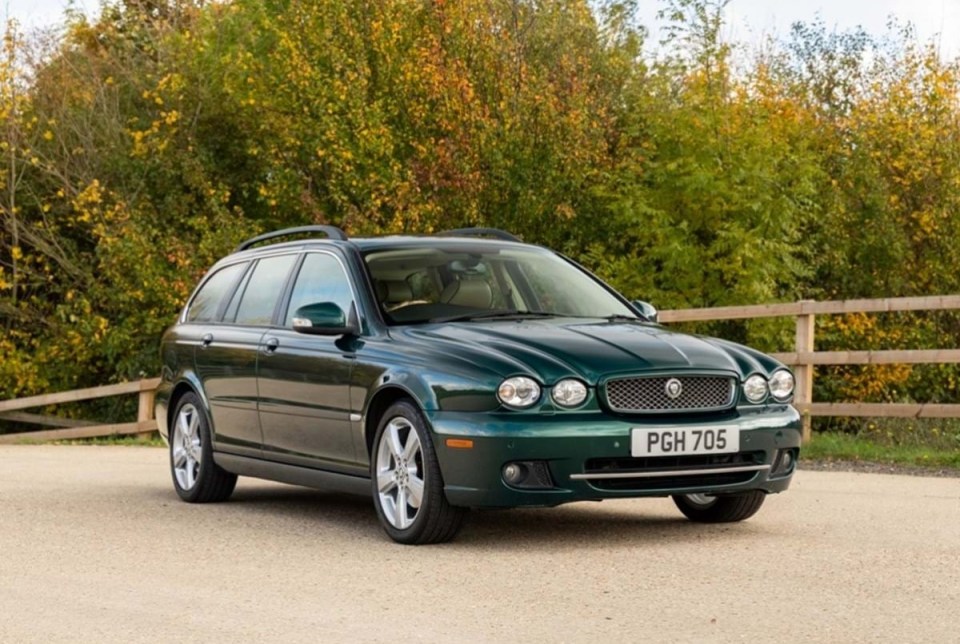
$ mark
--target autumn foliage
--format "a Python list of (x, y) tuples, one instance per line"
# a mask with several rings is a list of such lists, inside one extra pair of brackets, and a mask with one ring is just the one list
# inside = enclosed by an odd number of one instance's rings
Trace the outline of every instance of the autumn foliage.
[[(354, 235), (433, 231), (469, 225), (499, 226), (575, 257), (630, 296), (667, 308), (859, 297), (960, 293), (960, 68), (901, 27), (879, 38), (829, 32), (821, 24), (797, 25), (785, 41), (769, 42), (757, 52), (722, 41), (719, 3), (708, 0), (666, 0), (668, 42), (654, 49), (625, 2), (576, 0), (232, 0), (107, 1), (97, 21), (70, 15), (61, 37), (51, 41), (8, 24), (0, 64), (0, 323), (0, 397), (104, 383), (158, 372), (157, 341), (207, 267), (243, 239), (263, 230), (308, 223), (332, 223)], [(821, 348), (956, 347), (960, 329), (952, 317), (862, 317), (824, 320)], [(873, 399), (956, 398), (953, 368), (919, 375), (907, 367), (824, 377), (820, 397)], [(768, 349), (785, 349), (789, 325), (765, 322), (716, 324), (709, 330)]]

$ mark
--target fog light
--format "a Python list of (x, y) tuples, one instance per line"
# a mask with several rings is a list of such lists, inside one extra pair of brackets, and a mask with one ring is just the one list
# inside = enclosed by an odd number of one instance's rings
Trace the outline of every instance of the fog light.
[(775, 467), (773, 473), (775, 475), (784, 475), (790, 473), (793, 468), (795, 461), (794, 451), (790, 449), (780, 451), (779, 457), (775, 463)]
[(509, 463), (503, 467), (503, 479), (509, 484), (516, 485), (523, 481), (526, 476), (526, 469), (521, 463)]
[(555, 488), (547, 461), (532, 460), (530, 461), (519, 461), (508, 463), (502, 467), (502, 479), (510, 487), (527, 490), (543, 490)]

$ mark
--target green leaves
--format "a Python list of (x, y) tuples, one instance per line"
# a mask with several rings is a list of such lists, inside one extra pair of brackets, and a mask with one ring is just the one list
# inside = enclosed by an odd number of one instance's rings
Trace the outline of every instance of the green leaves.
[[(795, 26), (790, 40), (753, 57), (721, 38), (724, 0), (665, 1), (669, 40), (656, 57), (643, 54), (645, 30), (635, 21), (633, 0), (464, 0), (457, 2), (236, 0), (229, 2), (108, 3), (97, 23), (73, 16), (63, 38), (42, 56), (31, 54), (37, 44), (10, 32), (0, 70), (0, 195), (4, 232), (0, 245), (0, 396), (90, 384), (157, 371), (157, 340), (206, 268), (242, 239), (262, 230), (308, 223), (336, 223), (355, 235), (430, 231), (467, 225), (499, 226), (579, 259), (628, 295), (668, 308), (795, 300), (944, 293), (960, 291), (960, 120), (958, 68), (903, 33), (880, 42), (860, 32), (830, 35), (821, 24)], [(771, 349), (791, 331), (778, 322), (731, 322), (712, 330)]]

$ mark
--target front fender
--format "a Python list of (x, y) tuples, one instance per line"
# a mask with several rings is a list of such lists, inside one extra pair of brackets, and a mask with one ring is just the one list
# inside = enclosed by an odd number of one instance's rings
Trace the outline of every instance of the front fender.
[(384, 371), (368, 389), (364, 398), (363, 411), (368, 410), (375, 397), (383, 390), (389, 388), (395, 388), (405, 391), (425, 412), (438, 411), (492, 411), (500, 407), (495, 395), (496, 382), (439, 372), (398, 368)]

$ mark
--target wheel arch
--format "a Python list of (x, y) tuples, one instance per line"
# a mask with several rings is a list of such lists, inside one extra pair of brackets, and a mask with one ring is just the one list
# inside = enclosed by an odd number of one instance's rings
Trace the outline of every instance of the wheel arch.
[(183, 374), (179, 380), (173, 385), (169, 398), (166, 430), (169, 432), (171, 425), (174, 421), (176, 408), (183, 396), (189, 393), (193, 393), (200, 399), (202, 410), (206, 417), (211, 432), (211, 436), (215, 439), (216, 434), (211, 415), (209, 412), (209, 402), (198, 382), (197, 378), (192, 374)]
[(424, 406), (415, 394), (405, 387), (395, 384), (389, 384), (380, 388), (373, 393), (367, 405), (364, 417), (364, 439), (368, 456), (372, 454), (373, 443), (379, 422), (386, 410), (397, 401), (406, 399), (411, 401), (420, 411), (424, 411)]

